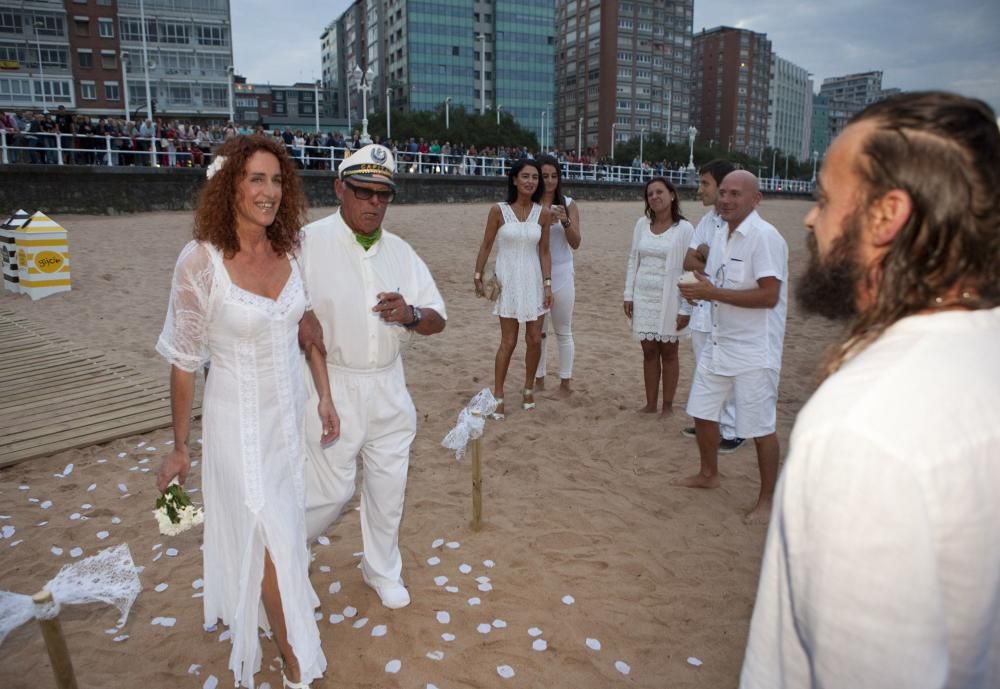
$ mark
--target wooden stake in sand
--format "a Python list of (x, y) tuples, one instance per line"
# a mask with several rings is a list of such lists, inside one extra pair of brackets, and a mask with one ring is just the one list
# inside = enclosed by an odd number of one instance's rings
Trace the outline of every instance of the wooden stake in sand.
[[(53, 615), (46, 611), (36, 615), (42, 632), (55, 676), (58, 689), (78, 689), (69, 653), (57, 614)], [(52, 594), (47, 590), (43, 590), (31, 597), (36, 606), (36, 610), (54, 604)]]
[[(471, 440), (472, 446), (472, 497), (473, 513), (471, 525), (473, 531), (478, 532), (481, 528), (482, 506), (482, 481), (481, 458), (481, 437), (476, 437)], [(480, 416), (479, 412), (471, 411), (474, 416)]]

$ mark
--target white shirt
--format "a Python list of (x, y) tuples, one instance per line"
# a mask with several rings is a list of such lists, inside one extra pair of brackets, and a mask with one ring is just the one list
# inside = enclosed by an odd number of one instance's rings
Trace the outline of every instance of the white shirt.
[(412, 332), (399, 325), (385, 323), (372, 309), (378, 301), (378, 292), (400, 292), (408, 304), (434, 310), (446, 319), (444, 302), (426, 265), (407, 242), (383, 229), (381, 238), (366, 252), (355, 239), (352, 231), (343, 221), (339, 212), (310, 224), (303, 228), (302, 263), (306, 286), (313, 310), (322, 325), (328, 364), (355, 369), (375, 369), (387, 367), (399, 356), (401, 344), (409, 341)]
[(730, 235), (727, 224), (713, 237), (705, 273), (716, 286), (727, 289), (742, 290), (756, 289), (760, 278), (775, 277), (780, 281), (779, 300), (775, 307), (766, 309), (738, 307), (716, 301), (712, 303), (711, 335), (699, 362), (714, 374), (730, 376), (756, 369), (780, 370), (787, 306), (787, 279), (788, 247), (775, 228), (753, 211)]
[[(689, 245), (688, 249), (696, 249), (702, 245), (711, 246), (715, 234), (727, 225), (719, 215), (715, 208), (711, 207), (702, 218), (696, 226)], [(691, 316), (689, 327), (692, 330), (706, 333), (711, 332), (711, 303), (699, 300), (691, 309)]]
[(741, 679), (742, 688), (975, 689), (1000, 686), (1000, 355), (1000, 308), (978, 311), (954, 311), (908, 317), (891, 326), (877, 340), (824, 382), (800, 413), (791, 436), (789, 454), (777, 488)]

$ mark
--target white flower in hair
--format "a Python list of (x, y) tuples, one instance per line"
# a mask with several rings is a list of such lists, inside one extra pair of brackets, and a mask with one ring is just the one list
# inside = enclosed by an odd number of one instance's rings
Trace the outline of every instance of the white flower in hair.
[(226, 160), (225, 156), (221, 155), (216, 155), (206, 172), (207, 179), (211, 179), (214, 175), (222, 169)]

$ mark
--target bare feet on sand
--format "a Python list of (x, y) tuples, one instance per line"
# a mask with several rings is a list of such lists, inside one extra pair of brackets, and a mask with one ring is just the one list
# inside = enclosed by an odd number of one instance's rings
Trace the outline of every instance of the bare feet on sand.
[(707, 476), (700, 473), (689, 477), (672, 479), (670, 482), (674, 486), (710, 489), (718, 488), (720, 485), (720, 480), (718, 474)]
[(643, 414), (654, 414), (658, 412), (658, 407), (654, 404), (653, 406), (647, 405), (638, 409), (637, 412)]
[(670, 405), (665, 405), (661, 412), (661, 417), (666, 418), (672, 416), (674, 412), (672, 404)]
[(772, 510), (772, 501), (758, 501), (757, 505), (749, 512), (745, 516), (743, 520), (746, 525), (765, 525), (769, 522), (769, 518)]
[(569, 396), (573, 393), (573, 390), (570, 383), (570, 379), (561, 379), (560, 385), (558, 389), (558, 395), (561, 399)]
[(535, 390), (545, 390), (545, 377), (536, 377), (534, 387)]

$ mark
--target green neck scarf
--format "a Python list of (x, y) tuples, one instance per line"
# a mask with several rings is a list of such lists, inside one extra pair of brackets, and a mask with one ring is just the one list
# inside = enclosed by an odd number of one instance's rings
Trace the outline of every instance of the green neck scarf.
[(352, 230), (353, 233), (356, 240), (366, 252), (381, 238), (382, 231), (380, 226), (376, 231), (369, 235), (366, 235)]

